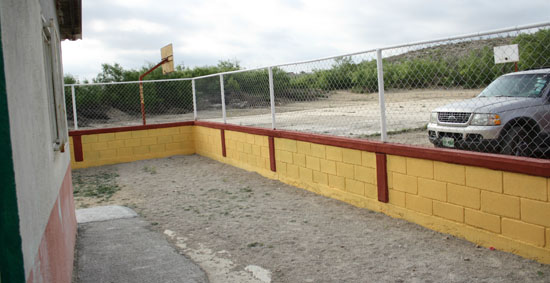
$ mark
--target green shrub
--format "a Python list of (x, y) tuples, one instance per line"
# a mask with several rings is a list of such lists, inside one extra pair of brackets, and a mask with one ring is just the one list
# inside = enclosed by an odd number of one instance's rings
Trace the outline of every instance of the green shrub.
[(545, 30), (539, 30), (538, 32), (531, 34), (522, 34), (517, 37), (512, 41), (520, 46), (520, 60), (518, 64), (519, 69), (523, 70), (533, 68), (550, 67), (550, 28)]
[(352, 74), (353, 91), (361, 93), (369, 93), (378, 91), (377, 61), (375, 60), (371, 60), (369, 61), (365, 61), (360, 63), (358, 67)]

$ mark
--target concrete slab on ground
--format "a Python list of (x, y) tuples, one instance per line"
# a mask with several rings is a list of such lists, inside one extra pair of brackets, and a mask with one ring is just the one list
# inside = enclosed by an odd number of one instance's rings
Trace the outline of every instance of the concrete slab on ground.
[(110, 206), (104, 206), (81, 209), (76, 210), (76, 216), (78, 224), (83, 223), (110, 220), (117, 219), (138, 217), (137, 213), (130, 208), (116, 205)]
[[(147, 222), (136, 216), (131, 209), (123, 207), (97, 207), (93, 209), (77, 210), (77, 215), (80, 215), (76, 251), (75, 282), (81, 283), (112, 282), (208, 282), (207, 276), (202, 269), (191, 260), (177, 252), (167, 241), (164, 236), (149, 229)], [(97, 222), (89, 219), (102, 219)], [(80, 224), (80, 220), (87, 220)]]

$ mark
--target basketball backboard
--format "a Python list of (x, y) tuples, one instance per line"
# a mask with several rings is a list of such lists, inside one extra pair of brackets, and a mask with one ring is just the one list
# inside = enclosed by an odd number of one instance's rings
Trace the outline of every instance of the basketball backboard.
[(166, 59), (166, 63), (162, 64), (162, 68), (163, 74), (167, 74), (173, 72), (174, 70), (173, 49), (172, 44), (169, 44), (161, 48), (161, 59), (164, 60)]

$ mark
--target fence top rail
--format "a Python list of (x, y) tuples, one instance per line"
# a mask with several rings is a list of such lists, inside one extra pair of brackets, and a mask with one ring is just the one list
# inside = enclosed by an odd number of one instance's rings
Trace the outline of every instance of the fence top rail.
[(199, 79), (213, 77), (223, 75), (233, 74), (251, 71), (263, 70), (263, 69), (267, 70), (268, 68), (272, 68), (272, 66), (268, 66), (266, 67), (260, 67), (248, 69), (243, 69), (239, 70), (222, 72), (218, 73), (201, 76), (195, 77), (192, 79)]
[[(491, 35), (503, 33), (550, 26), (550, 21), (544, 22), (499, 29), (487, 31), (442, 38), (431, 40), (419, 41), (410, 43), (393, 45), (356, 52), (337, 55), (309, 60), (299, 61), (268, 66), (258, 67), (254, 68), (223, 72), (190, 78), (167, 79), (161, 80), (157, 80), (141, 81), (144, 83), (157, 82), (178, 81), (193, 80), (225, 75), (240, 73), (244, 72), (261, 70), (265, 69), (281, 67), (293, 65), (304, 64), (321, 61), (328, 60), (374, 52), (378, 50), (385, 50), (408, 47), (418, 45), (429, 44), (448, 41)], [(133, 81), (129, 82), (121, 82), (99, 83), (77, 84), (66, 84), (65, 86), (96, 85), (125, 84), (139, 83), (139, 81)]]
[(110, 82), (90, 83), (70, 84), (64, 84), (65, 87), (76, 86), (84, 86), (105, 85), (111, 85), (128, 84), (145, 83), (163, 82), (180, 81), (189, 81), (195, 79), (193, 78), (177, 78), (175, 79), (167, 79), (153, 80), (133, 81), (114, 82)]
[(287, 63), (279, 64), (271, 67), (278, 67), (301, 64), (310, 63), (318, 61), (329, 60), (338, 58), (351, 56), (368, 53), (374, 52), (378, 50), (384, 50), (407, 47), (411, 46), (441, 42), (476, 37), (489, 35), (507, 32), (516, 31), (535, 28), (547, 26), (550, 26), (550, 21), (548, 22), (544, 22), (532, 24), (513, 27), (493, 30), (482, 32), (466, 34), (455, 36), (442, 38), (431, 40), (419, 41), (410, 43), (394, 45), (386, 46), (381, 48), (377, 48), (356, 52), (339, 55), (332, 56), (321, 58), (302, 61)]
[(391, 46), (387, 46), (379, 49), (384, 50), (393, 49), (407, 47), (417, 45), (429, 44), (447, 41), (457, 40), (469, 38), (478, 37), (497, 34), (502, 33), (517, 31), (536, 28), (550, 26), (550, 21), (544, 22), (532, 24), (506, 28), (474, 33), (466, 34), (444, 38), (441, 38), (433, 40), (428, 40), (415, 42), (411, 43), (401, 44)]

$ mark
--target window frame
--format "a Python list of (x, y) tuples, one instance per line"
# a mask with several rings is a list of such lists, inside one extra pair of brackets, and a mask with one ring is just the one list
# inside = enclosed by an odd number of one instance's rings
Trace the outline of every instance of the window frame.
[(65, 110), (64, 90), (62, 86), (61, 65), (60, 39), (53, 19), (47, 20), (42, 16), (43, 28), (42, 33), (44, 69), (46, 93), (47, 97), (49, 121), (49, 126), (52, 139), (51, 141), (54, 151), (64, 152), (66, 144), (68, 140)]

